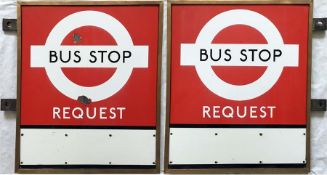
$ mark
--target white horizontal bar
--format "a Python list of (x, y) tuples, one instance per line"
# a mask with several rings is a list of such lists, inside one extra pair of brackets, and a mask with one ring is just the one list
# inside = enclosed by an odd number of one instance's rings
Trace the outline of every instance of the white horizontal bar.
[(306, 159), (306, 129), (290, 128), (291, 129), (271, 128), (170, 128), (170, 134), (169, 159), (173, 164), (215, 164), (216, 160), (220, 164), (259, 164), (261, 160), (261, 164), (270, 164), (303, 163)]
[(153, 165), (153, 161), (155, 163), (156, 137), (152, 136), (157, 132), (153, 130), (126, 129), (21, 129), (20, 161), (24, 163), (21, 165), (64, 165), (66, 161), (68, 165), (109, 165), (109, 163), (112, 165)]
[[(132, 46), (128, 47), (116, 46), (89, 45), (77, 46), (49, 46), (31, 45), (31, 67), (44, 67), (48, 66), (69, 67), (102, 68), (115, 68), (119, 66), (125, 65), (129, 65), (138, 68), (144, 68), (148, 67), (148, 46)], [(125, 52), (128, 51), (129, 53)]]
[[(299, 63), (299, 46), (292, 44), (279, 45), (257, 44), (207, 44), (209, 45), (201, 44), (181, 44), (181, 65), (188, 66), (202, 65), (219, 66), (263, 66), (278, 65), (290, 67), (297, 67)], [(253, 51), (250, 49), (255, 49), (258, 51)], [(203, 53), (201, 58), (201, 53)], [(270, 53), (270, 60), (269, 58)]]

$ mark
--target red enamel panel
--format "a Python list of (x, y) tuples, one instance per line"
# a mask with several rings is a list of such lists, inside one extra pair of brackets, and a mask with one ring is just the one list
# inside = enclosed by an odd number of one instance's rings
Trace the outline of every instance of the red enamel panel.
[[(171, 20), (171, 83), (170, 90), (171, 94), (170, 101), (170, 124), (218, 124), (287, 125), (305, 125), (307, 113), (306, 108), (307, 98), (308, 68), (308, 37), (309, 5), (172, 5)], [(267, 91), (261, 95), (255, 98), (246, 100), (233, 100), (224, 98), (210, 91), (204, 84), (197, 73), (195, 66), (181, 66), (181, 44), (189, 43), (194, 44), (201, 30), (206, 23), (217, 15), (231, 10), (248, 10), (262, 15), (274, 24), (282, 37), (284, 44), (293, 44), (298, 45), (298, 66), (294, 67), (284, 67), (278, 81)], [(240, 24), (227, 27), (217, 34), (211, 44), (269, 44), (267, 40), (263, 35), (261, 31), (247, 25), (238, 25)], [(263, 75), (267, 69), (267, 66), (211, 66), (217, 77), (229, 84), (236, 85), (246, 85), (255, 81)], [(209, 113), (204, 113), (204, 106), (208, 106), (205, 111)], [(242, 20), (242, 15), (240, 15), (238, 20)]]
[[(22, 43), (21, 47), (22, 51), (21, 64), (21, 125), (64, 125), (69, 126), (73, 125), (90, 126), (156, 126), (156, 111), (157, 93), (158, 49), (159, 13), (159, 6), (141, 6), (22, 6), (21, 11)], [(51, 82), (44, 68), (31, 67), (31, 52), (30, 50), (32, 45), (45, 45), (47, 38), (49, 34), (56, 24), (69, 15), (83, 11), (94, 11), (108, 14), (120, 22), (127, 30), (132, 40), (134, 45), (144, 45), (148, 46), (148, 64), (147, 68), (134, 68), (126, 84), (116, 93), (108, 98), (85, 105), (73, 99), (69, 98), (59, 91)], [(106, 45), (113, 46), (117, 45), (115, 37), (108, 32), (101, 28), (93, 26), (82, 26), (70, 32), (62, 42), (62, 46), (95, 45)], [(96, 86), (112, 78), (117, 68), (84, 68), (77, 67), (73, 68), (60, 68), (68, 79), (79, 86), (90, 87)], [(54, 107), (60, 108), (60, 119), (53, 114)], [(76, 116), (81, 116), (81, 119), (74, 118), (72, 113), (74, 108), (79, 108), (83, 110), (74, 110)], [(73, 34), (80, 36), (80, 41), (74, 43)], [(93, 119), (87, 118), (87, 108), (90, 116), (96, 115)], [(102, 118), (99, 117), (100, 113), (100, 108), (102, 108)], [(65, 115), (67, 119), (62, 116)]]

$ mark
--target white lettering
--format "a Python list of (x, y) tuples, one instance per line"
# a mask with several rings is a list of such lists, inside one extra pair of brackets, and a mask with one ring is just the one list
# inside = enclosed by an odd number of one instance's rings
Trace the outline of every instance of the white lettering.
[(268, 106), (268, 107), (270, 110), (270, 118), (273, 118), (273, 113), (275, 112), (273, 112), (275, 108), (276, 110), (276, 106)]
[[(83, 115), (83, 110), (81, 108), (77, 107), (72, 110), (72, 114), (73, 118), (80, 119), (84, 118), (82, 117)], [(77, 116), (75, 112), (75, 111), (79, 111), (77, 114)]]
[(216, 105), (218, 106), (202, 106), (202, 118), (213, 118), (217, 119), (222, 118), (230, 118), (230, 119), (234, 118), (238, 118), (242, 119), (247, 118), (256, 119), (273, 118), (275, 112), (276, 106), (220, 106)]
[(70, 108), (71, 107), (64, 107), (63, 110), (63, 119), (68, 119), (71, 117), (68, 116)]
[(203, 106), (202, 110), (203, 112), (202, 113), (202, 117), (204, 118), (208, 117), (206, 118), (211, 118), (210, 113), (209, 115), (210, 107), (208, 106)]
[(66, 120), (73, 119), (95, 119), (106, 120), (111, 119), (109, 120), (117, 119), (121, 120), (124, 118), (124, 114), (126, 110), (126, 107), (109, 107), (111, 108), (105, 107), (73, 107), (75, 108), (67, 107), (53, 107), (53, 113), (52, 118), (58, 120), (62, 119)]
[(58, 107), (53, 107), (53, 119), (56, 119), (56, 116), (59, 120), (60, 118), (60, 114), (59, 116), (60, 110), (60, 108)]
[(119, 112), (120, 116), (119, 114), (120, 117), (118, 118), (122, 119), (123, 115), (123, 111), (127, 109), (124, 107), (117, 107), (117, 110), (121, 111)]
[(257, 106), (251, 106), (250, 109), (250, 118), (257, 118), (256, 112), (257, 110)]

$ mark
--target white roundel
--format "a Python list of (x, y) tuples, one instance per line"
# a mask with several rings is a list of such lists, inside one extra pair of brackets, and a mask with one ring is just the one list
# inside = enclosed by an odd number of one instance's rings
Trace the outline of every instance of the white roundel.
[[(275, 85), (282, 73), (284, 65), (282, 64), (269, 64), (263, 75), (255, 81), (245, 85), (235, 85), (227, 83), (216, 75), (212, 69), (210, 64), (201, 64), (193, 64), (200, 79), (209, 90), (215, 94), (224, 98), (238, 101), (249, 100), (258, 97), (265, 93)], [(269, 45), (279, 46), (284, 45), (283, 39), (275, 25), (268, 19), (262, 15), (256, 12), (248, 10), (230, 10), (217, 15), (207, 22), (200, 32), (194, 45), (210, 45), (215, 37), (217, 35), (224, 29), (230, 26), (237, 25), (244, 25), (249, 26), (259, 31), (266, 39)], [(185, 59), (190, 59), (190, 57), (185, 57), (186, 54), (182, 53), (181, 64), (186, 63)], [(235, 72), (236, 75), (239, 72)]]
[[(94, 11), (82, 11), (80, 12), (74, 13), (66, 17), (56, 24), (50, 33), (46, 41), (44, 48), (59, 47), (66, 36), (72, 31), (77, 28), (85, 26), (94, 26), (103, 29), (112, 35), (117, 44), (117, 47), (131, 48), (135, 47), (127, 29), (115, 18), (105, 13)], [(76, 84), (68, 79), (62, 71), (60, 66), (55, 66), (48, 64), (44, 64), (47, 75), (54, 86), (64, 95), (72, 99), (78, 99), (78, 97), (83, 95), (89, 98), (93, 101), (99, 101), (110, 97), (122, 89), (127, 82), (132, 73), (133, 68), (138, 66), (133, 66), (133, 64), (117, 64), (115, 73), (105, 82), (96, 86), (88, 87)], [(147, 46), (141, 46), (146, 48), (146, 60), (141, 62), (145, 64), (141, 67), (147, 67)], [(37, 56), (31, 58), (31, 66), (37, 62)], [(87, 63), (81, 66), (87, 67)], [(73, 46), (77, 48), (82, 46)], [(37, 46), (33, 47), (37, 49)], [(136, 63), (140, 61), (135, 61)]]

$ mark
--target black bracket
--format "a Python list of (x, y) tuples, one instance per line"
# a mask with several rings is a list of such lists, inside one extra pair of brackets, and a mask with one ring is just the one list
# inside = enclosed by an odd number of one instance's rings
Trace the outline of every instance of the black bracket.
[(1, 99), (1, 111), (16, 111), (16, 99)]
[(313, 31), (322, 31), (327, 30), (327, 18), (313, 18)]
[(327, 101), (326, 99), (311, 99), (311, 111), (326, 111), (326, 107)]
[(2, 27), (3, 31), (17, 31), (17, 19), (7, 19), (3, 18), (2, 23)]

